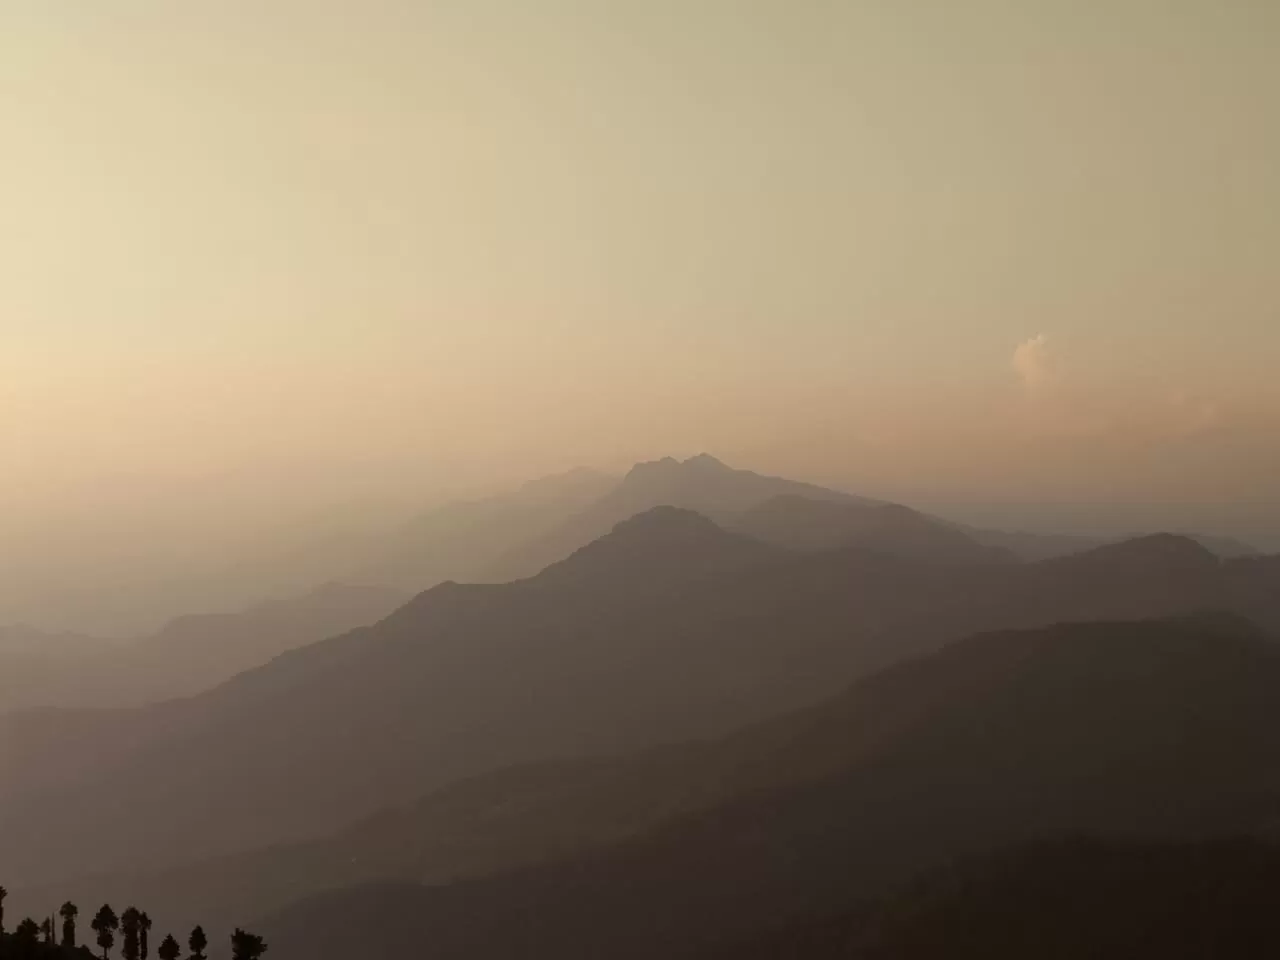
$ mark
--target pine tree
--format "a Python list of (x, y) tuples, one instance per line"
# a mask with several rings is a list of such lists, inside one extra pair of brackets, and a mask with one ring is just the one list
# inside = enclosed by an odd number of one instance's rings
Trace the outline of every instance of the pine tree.
[(161, 943), (158, 949), (158, 954), (159, 960), (178, 960), (181, 953), (181, 947), (172, 934), (168, 934)]
[(193, 930), (188, 941), (191, 952), (190, 960), (206, 960), (204, 952), (208, 945), (208, 940), (201, 926), (196, 926)]
[(237, 928), (232, 936), (232, 960), (259, 960), (267, 950), (267, 945), (263, 938)]
[(97, 934), (97, 944), (102, 948), (104, 960), (109, 960), (110, 949), (114, 946), (114, 932), (120, 928), (120, 921), (110, 906), (105, 903), (100, 909), (92, 922), (91, 927)]
[(139, 937), (141, 914), (136, 907), (130, 906), (123, 913), (120, 920), (123, 937), (122, 955), (124, 960), (140, 960), (140, 941)]
[(76, 920), (78, 916), (78, 907), (69, 901), (60, 908), (59, 915), (63, 918), (61, 943), (63, 947), (72, 948), (76, 947)]

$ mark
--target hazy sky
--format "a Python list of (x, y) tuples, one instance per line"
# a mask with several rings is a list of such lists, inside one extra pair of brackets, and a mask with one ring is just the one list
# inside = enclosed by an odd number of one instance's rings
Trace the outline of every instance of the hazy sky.
[(919, 500), (1275, 502), (1280, 474), (1280, 5), (1270, 0), (881, 0), (0, 0), (0, 531), (20, 542), (83, 538), (82, 522), (102, 511), (176, 529), (368, 495), (422, 496), (569, 467), (708, 450), (741, 464)]

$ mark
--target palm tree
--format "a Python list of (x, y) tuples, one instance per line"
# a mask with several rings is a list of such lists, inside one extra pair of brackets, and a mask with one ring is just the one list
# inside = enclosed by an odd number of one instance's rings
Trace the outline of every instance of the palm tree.
[(129, 906), (121, 916), (121, 927), (123, 934), (123, 941), (122, 952), (123, 960), (139, 960), (139, 932), (141, 915), (139, 910), (133, 906)]
[(149, 952), (149, 932), (152, 928), (152, 922), (147, 913), (143, 912), (140, 916), (139, 928), (140, 936), (140, 956), (141, 960), (148, 960)]
[(201, 926), (196, 926), (193, 930), (189, 938), (189, 945), (191, 952), (191, 956), (190, 960), (206, 960), (204, 952), (208, 945), (208, 940)]
[(237, 928), (232, 936), (232, 960), (259, 960), (268, 948), (262, 937), (257, 936)]
[(4, 902), (9, 892), (2, 886), (0, 886), (0, 934), (4, 933)]
[(158, 949), (158, 954), (159, 960), (176, 960), (180, 957), (181, 951), (180, 945), (172, 935), (168, 934), (161, 943)]
[(92, 929), (97, 933), (97, 944), (102, 948), (104, 960), (108, 960), (110, 951), (114, 943), (114, 932), (120, 928), (120, 921), (110, 906), (105, 903), (95, 916), (91, 924)]
[(78, 907), (69, 901), (64, 903), (60, 909), (59, 913), (63, 920), (62, 929), (62, 946), (69, 948), (74, 948), (76, 944), (76, 919), (78, 915)]

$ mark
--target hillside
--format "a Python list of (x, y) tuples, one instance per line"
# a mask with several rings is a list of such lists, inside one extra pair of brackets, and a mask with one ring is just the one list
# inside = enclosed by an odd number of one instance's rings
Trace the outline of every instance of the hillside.
[[(873, 770), (919, 751), (918, 740), (955, 732), (956, 717), (993, 709), (999, 722), (1010, 726), (1024, 698), (1041, 704), (1052, 689), (1063, 715), (1035, 721), (1028, 732), (996, 727), (999, 734), (1020, 743), (1051, 735), (1071, 745), (1075, 760), (1060, 752), (1057, 762), (1087, 764), (1119, 784), (1121, 775), (1106, 768), (1116, 749), (1149, 751), (1165, 721), (1174, 737), (1217, 715), (1196, 719), (1195, 691), (1176, 691), (1197, 670), (1235, 648), (1273, 671), (1269, 644), (1255, 645), (1249, 628), (1230, 620), (1184, 623), (1061, 627), (1039, 634), (1005, 634), (970, 640), (926, 660), (868, 679), (831, 703), (751, 727), (722, 740), (675, 746), (603, 760), (546, 763), (514, 768), (455, 784), (401, 809), (388, 811), (325, 840), (266, 849), (153, 874), (90, 878), (68, 888), (78, 897), (102, 896), (151, 903), (160, 915), (225, 921), (285, 906), (298, 898), (332, 889), (385, 880), (433, 883), (490, 875), (543, 861), (567, 858), (644, 833), (673, 818), (708, 811), (739, 797), (823, 780), (852, 769)], [(1111, 699), (1130, 695), (1133, 704), (1117, 713), (1129, 746), (1107, 740), (1107, 716), (1073, 718), (1080, 730), (1071, 730), (1063, 699), (1072, 695), (1093, 703), (1096, 686)], [(961, 747), (954, 764), (974, 761), (973, 779), (991, 765), (988, 749), (1009, 749), (1009, 742), (989, 748), (975, 729), (975, 739)], [(1138, 728), (1134, 716), (1150, 701), (1160, 708)], [(909, 784), (900, 787), (905, 811), (913, 804)], [(24, 900), (42, 900), (55, 892), (23, 892)], [(1001, 780), (992, 778), (991, 796), (1000, 803)], [(984, 716), (964, 721), (972, 728), (991, 721)], [(1229, 696), (1206, 685), (1216, 698), (1211, 707)], [(1159, 665), (1150, 678), (1140, 671)]]
[(412, 956), (426, 942), (434, 957), (491, 960), (529, 956), (642, 958), (692, 956), (794, 919), (834, 912), (960, 857), (1068, 834), (1174, 840), (1277, 830), (1280, 817), (1280, 646), (1238, 620), (1197, 618), (1173, 622), (1067, 625), (1036, 632), (985, 634), (868, 679), (832, 703), (726, 741), (704, 760), (705, 782), (727, 790), (731, 799), (670, 821), (621, 844), (554, 863), (439, 888), (384, 884), (326, 893), (262, 923), (282, 957), (336, 958), (352, 954), (356, 937), (382, 956)]
[[(503, 585), (439, 586), (377, 625), (292, 652), (203, 696), (136, 711), (30, 713), (0, 720), (0, 839), (15, 875), (25, 886), (67, 878), (76, 864), (100, 871), (156, 870), (176, 863), (321, 836), (460, 779), (530, 761), (630, 751), (665, 742), (723, 735), (734, 728), (835, 695), (857, 677), (975, 631), (1036, 626), (1060, 621), (1164, 616), (1232, 606), (1233, 568), (1179, 538), (1152, 538), (1041, 564), (947, 567), (856, 550), (797, 556), (722, 530), (696, 514), (668, 509), (621, 524), (615, 533), (533, 579)], [(1261, 608), (1279, 602), (1262, 577), (1249, 595)], [(211, 789), (235, 781), (254, 785), (248, 793)], [(104, 794), (118, 800), (108, 807), (89, 800)]]

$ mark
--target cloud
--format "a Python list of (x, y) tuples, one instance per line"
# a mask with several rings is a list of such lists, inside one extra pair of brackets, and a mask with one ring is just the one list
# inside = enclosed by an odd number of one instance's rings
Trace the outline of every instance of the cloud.
[(1052, 383), (1056, 377), (1053, 361), (1047, 338), (1043, 333), (1019, 344), (1015, 349), (1012, 360), (1013, 369), (1028, 390), (1038, 391)]

